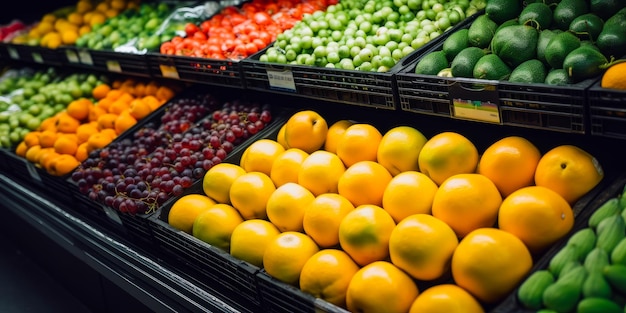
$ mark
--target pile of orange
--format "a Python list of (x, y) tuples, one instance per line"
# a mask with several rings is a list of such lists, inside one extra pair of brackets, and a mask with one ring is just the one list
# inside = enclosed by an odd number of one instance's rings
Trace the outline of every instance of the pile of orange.
[[(574, 217), (571, 205), (597, 185), (604, 175), (595, 157), (574, 145), (560, 145), (542, 154), (533, 143), (523, 137), (511, 136), (496, 141), (483, 151), (479, 151), (470, 139), (456, 132), (442, 132), (428, 139), (411, 126), (401, 126), (381, 132), (373, 125), (344, 119), (330, 124), (314, 110), (295, 112), (273, 139), (267, 138), (252, 143), (244, 152), (239, 164), (219, 164), (207, 171), (204, 181), (201, 206), (180, 205), (168, 212), (170, 224), (212, 245), (220, 247), (234, 256), (264, 269), (270, 275), (305, 292), (352, 311), (422, 312), (434, 308), (449, 312), (483, 312), (483, 305), (496, 303), (511, 292), (529, 272), (533, 264), (533, 256), (542, 252), (572, 229)], [(454, 282), (419, 291), (418, 282), (430, 282), (450, 276)], [(205, 212), (212, 212), (213, 219), (200, 218)]]
[(61, 176), (68, 174), (87, 158), (92, 151), (102, 148), (110, 143), (118, 136), (133, 126), (170, 99), (175, 95), (175, 87), (153, 81), (145, 82), (130, 78), (115, 80), (111, 85), (103, 83), (95, 87), (92, 91), (92, 98), (80, 98), (69, 103), (66, 109), (49, 118), (43, 120), (39, 128), (26, 134), (23, 141), (17, 145), (15, 153), (42, 168), (52, 175)]
[(73, 45), (80, 36), (91, 31), (94, 26), (104, 23), (107, 19), (115, 16), (127, 9), (138, 7), (140, 1), (134, 0), (106, 0), (100, 1), (84, 0), (80, 0), (73, 6), (68, 7), (68, 10), (62, 10), (58, 12), (46, 14), (32, 27), (28, 33), (14, 38), (12, 43), (21, 44), (28, 44), (34, 42), (43, 47), (54, 49), (61, 45)]

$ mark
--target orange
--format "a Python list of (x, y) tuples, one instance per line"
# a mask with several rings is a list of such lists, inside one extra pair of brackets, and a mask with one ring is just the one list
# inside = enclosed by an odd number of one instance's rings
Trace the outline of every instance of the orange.
[(49, 165), (49, 169), (48, 172), (56, 176), (63, 176), (71, 173), (74, 169), (80, 165), (80, 163), (73, 155), (63, 154), (53, 159)]
[(612, 65), (603, 73), (600, 84), (602, 88), (618, 89), (622, 90), (626, 89), (626, 78), (625, 74), (626, 68), (626, 62), (619, 62)]
[(78, 140), (79, 143), (83, 143), (87, 141), (91, 135), (92, 135), (99, 132), (98, 127), (91, 123), (82, 123), (77, 129), (76, 133)]
[(97, 120), (99, 130), (100, 129), (101, 130), (109, 128), (110, 129), (115, 129), (115, 122), (118, 116), (117, 114), (107, 113), (99, 116)]
[(58, 119), (58, 118), (56, 115), (45, 119), (41, 122), (39, 127), (39, 131), (43, 131), (50, 130), (56, 131), (56, 123)]
[(596, 158), (592, 155), (583, 149), (573, 145), (560, 145), (545, 153), (541, 158), (536, 168), (534, 177), (536, 185), (546, 187), (553, 190), (559, 194), (572, 205), (579, 199), (594, 188), (604, 178), (604, 171)]
[(295, 113), (288, 119), (285, 125), (285, 140), (288, 146), (294, 148), (298, 148), (308, 153), (311, 153), (322, 148), (328, 132), (328, 125), (326, 121), (318, 112), (311, 110), (304, 110)]
[(389, 239), (389, 243), (390, 259), (393, 264), (407, 272), (412, 277), (419, 280), (434, 280), (439, 278), (448, 273), (451, 259), (454, 252), (458, 244), (458, 240), (454, 231), (444, 222), (429, 214), (414, 214), (402, 220), (393, 230)]
[(71, 45), (75, 44), (79, 36), (79, 30), (77, 29), (66, 29), (61, 32), (61, 41), (63, 45)]
[(116, 131), (115, 130), (110, 128), (108, 128), (100, 130), (99, 134), (101, 134), (108, 137), (110, 140), (114, 140), (118, 135)]
[(383, 136), (379, 144), (377, 152), (377, 161), (382, 165), (394, 176), (406, 171), (419, 171), (418, 160), (419, 154), (427, 139), (419, 130), (409, 126), (397, 126), (387, 131)]
[(27, 151), (29, 147), (24, 140), (16, 146), (15, 154), (20, 157), (25, 157), (26, 151)]
[(75, 133), (77, 128), (81, 124), (80, 121), (65, 112), (63, 112), (57, 116), (58, 118), (55, 124), (56, 128), (58, 132), (67, 133)]
[(145, 83), (141, 82), (137, 82), (134, 87), (134, 94), (132, 94), (136, 97), (143, 97), (146, 95), (145, 92)]
[(134, 118), (138, 120), (143, 118), (149, 115), (152, 111), (152, 110), (149, 104), (145, 102), (141, 99), (135, 99), (130, 102), (129, 112)]
[(247, 220), (257, 218), (263, 219), (267, 218), (266, 206), (269, 199), (272, 194), (276, 189), (269, 176), (261, 172), (249, 172), (237, 177), (232, 183), (230, 187), (229, 194), (231, 204), (239, 211), (243, 218)]
[(104, 83), (101, 83), (92, 89), (92, 95), (96, 100), (100, 100), (106, 97), (109, 92), (110, 90), (111, 92), (111, 88), (108, 84)]
[(124, 100), (120, 99), (118, 99), (111, 103), (111, 104), (108, 108), (108, 113), (116, 114), (118, 115), (125, 111), (128, 111), (130, 107), (130, 103)]
[(105, 113), (108, 113), (108, 110), (111, 105), (111, 104), (115, 101), (109, 98), (103, 98), (98, 101), (95, 106), (105, 111)]
[(500, 208), (498, 215), (498, 227), (503, 230), (512, 233), (523, 241), (531, 252), (536, 253), (542, 252), (570, 232), (574, 225), (574, 215), (571, 206), (558, 194), (550, 189), (540, 186), (528, 186), (520, 189), (514, 192), (504, 199)]
[(329, 127), (323, 149), (329, 152), (333, 153), (337, 153), (337, 146), (339, 141), (341, 137), (345, 132), (347, 128), (355, 123), (354, 121), (345, 119), (343, 120), (339, 120), (335, 122)]
[(276, 141), (268, 138), (255, 141), (246, 148), (243, 153), (240, 162), (240, 166), (248, 172), (256, 171), (261, 172), (269, 176), (271, 173), (272, 166), (276, 158), (285, 151), (284, 147)]
[(285, 138), (285, 134), (286, 124), (283, 124), (279, 130), (277, 134), (276, 141), (282, 145), (285, 149), (288, 149), (289, 147), (287, 143)]
[(112, 90), (111, 88), (107, 93), (105, 97), (107, 99), (110, 101), (111, 101), (111, 103), (117, 100), (121, 97), (124, 92), (124, 91), (115, 87), (114, 86)]
[(480, 157), (477, 172), (487, 177), (492, 180), (504, 198), (514, 191), (523, 187), (529, 186), (534, 184), (534, 173), (541, 156), (539, 149), (527, 139), (517, 136), (509, 136), (496, 141), (487, 148)]
[(132, 127), (136, 124), (137, 124), (137, 120), (128, 112), (127, 111), (118, 115), (114, 123), (114, 127), (116, 134), (120, 135), (121, 134)]
[(151, 81), (145, 85), (145, 94), (149, 96), (155, 96), (156, 98), (156, 94), (158, 90), (159, 85), (155, 81)]
[(149, 95), (142, 97), (142, 100), (149, 105), (151, 110), (153, 111), (160, 107), (163, 103), (162, 101), (153, 96)]
[(362, 266), (372, 263), (372, 262), (386, 259), (389, 255), (389, 240), (391, 233), (396, 225), (390, 215), (380, 207), (373, 205), (360, 205), (348, 213), (340, 222), (338, 235), (341, 248), (349, 254), (354, 259), (356, 263)]
[(113, 141), (113, 138), (112, 138), (108, 135), (104, 133), (100, 132), (101, 133), (97, 133), (90, 136), (87, 142), (87, 152), (90, 153), (94, 150), (103, 148)]
[(357, 123), (348, 127), (338, 141), (336, 150), (336, 153), (346, 166), (347, 168), (360, 161), (376, 161), (378, 145), (382, 139), (382, 135), (378, 129), (371, 124), (361, 123)]
[(499, 208), (502, 202), (502, 198), (495, 184), (486, 177), (480, 174), (458, 174), (452, 176), (444, 181), (439, 187), (433, 199), (432, 211), (432, 215), (440, 219), (449, 225), (454, 230), (458, 237), (463, 237), (473, 230), (478, 228), (494, 226), (496, 222)]
[(381, 206), (384, 192), (387, 186), (392, 179), (391, 174), (379, 163), (372, 161), (360, 161), (347, 168), (338, 181), (338, 193), (347, 198), (353, 205), (357, 206), (365, 204), (371, 204)]
[(312, 153), (303, 160), (298, 175), (298, 183), (309, 190), (316, 196), (326, 193), (336, 193), (338, 190), (338, 182), (345, 169), (344, 165), (337, 155), (323, 150), (319, 150)]
[(80, 162), (81, 162), (85, 161), (88, 157), (87, 144), (88, 146), (87, 142), (82, 142), (84, 143), (79, 144), (76, 151), (75, 155), (74, 155), (76, 159)]
[[(41, 150), (48, 150), (48, 152), (43, 152), (41, 157), (39, 161), (39, 163), (43, 169), (44, 169), (49, 173), (53, 173), (53, 169), (51, 165), (55, 159), (61, 156), (61, 154), (55, 153), (53, 148), (45, 148)], [(81, 161), (77, 159), (79, 162)]]
[(303, 229), (320, 247), (327, 248), (335, 246), (339, 244), (339, 225), (342, 220), (354, 207), (350, 201), (341, 195), (334, 193), (326, 193), (317, 196), (305, 209), (303, 219)]
[(97, 121), (100, 116), (107, 113), (107, 111), (102, 107), (98, 105), (93, 105), (95, 106), (91, 106), (88, 114), (88, 118), (87, 118), (89, 122)]
[(452, 175), (466, 173), (475, 173), (479, 158), (476, 146), (467, 137), (455, 132), (442, 132), (430, 138), (423, 146), (418, 157), (418, 162), (420, 171), (429, 176), (433, 181), (439, 185), (446, 179)]
[(59, 136), (59, 132), (58, 134), (55, 130), (45, 130), (40, 133), (39, 138), (39, 143), (43, 148), (52, 147), (53, 147), (55, 142)]
[(460, 241), (452, 257), (451, 270), (455, 283), (466, 290), (480, 301), (488, 304), (498, 302), (511, 293), (521, 282), (532, 268), (533, 261), (530, 253), (522, 241), (511, 233), (495, 228), (480, 228), (471, 232)]
[(298, 148), (289, 148), (284, 151), (275, 158), (270, 171), (270, 177), (277, 187), (278, 187), (289, 182), (297, 183), (298, 179), (298, 175), (303, 161), (309, 154)]
[(163, 86), (159, 86), (156, 92), (155, 96), (159, 99), (165, 101), (166, 101), (174, 97), (175, 93), (171, 88), (161, 85)]
[(268, 245), (281, 232), (271, 222), (261, 219), (249, 219), (251, 220), (246, 220), (236, 226), (231, 235), (230, 254), (234, 257), (247, 262), (258, 267), (263, 267), (263, 256)]
[(86, 13), (91, 10), (92, 10), (93, 6), (93, 4), (88, 0), (79, 0), (76, 4), (76, 12), (82, 14)]
[(359, 266), (343, 251), (336, 249), (325, 249), (318, 252), (308, 259), (302, 268), (299, 283), (300, 289), (304, 292), (343, 308), (346, 308), (346, 295), (348, 286), (354, 274), (359, 270)]
[(238, 177), (246, 173), (244, 169), (238, 165), (229, 163), (218, 163), (210, 168), (205, 174), (203, 178), (203, 190), (205, 194), (217, 202), (220, 203), (230, 204), (230, 188), (234, 180)]
[(316, 198), (311, 192), (297, 183), (287, 183), (276, 188), (267, 201), (266, 210), (268, 218), (281, 232), (290, 231), (303, 231), (303, 219), (305, 208)]
[(191, 235), (195, 220), (199, 214), (207, 210), (217, 203), (205, 195), (197, 194), (188, 194), (177, 199), (172, 205), (168, 214), (168, 221), (169, 225), (176, 229), (183, 231)]
[(434, 196), (438, 187), (429, 177), (422, 173), (417, 171), (405, 171), (393, 177), (385, 189), (382, 198), (382, 206), (393, 218), (396, 224), (410, 215), (419, 213), (430, 214)]
[(389, 262), (385, 261), (378, 261), (369, 264), (361, 268), (353, 277), (348, 287), (346, 299), (347, 305), (347, 309), (352, 312), (361, 312), (368, 313), (380, 312), (399, 313), (408, 312), (412, 304), (419, 294), (419, 290), (417, 286), (410, 276)]
[(41, 132), (37, 131), (31, 131), (25, 135), (22, 142), (23, 142), (26, 147), (30, 147), (36, 145), (40, 145), (39, 137), (40, 137)]
[(243, 222), (243, 219), (237, 210), (228, 204), (217, 203), (200, 213), (195, 219), (192, 228), (192, 235), (200, 240), (227, 252), (229, 252), (230, 248), (231, 236), (236, 226)]
[(468, 292), (464, 289), (454, 284), (447, 283), (445, 284), (435, 285), (421, 292), (411, 306), (409, 313), (483, 313), (485, 312), (481, 304)]
[(59, 153), (60, 154), (67, 154), (74, 155), (76, 152), (78, 145), (77, 141), (73, 140), (66, 136), (60, 136), (55, 142), (53, 147), (54, 147), (55, 152)]
[(280, 234), (270, 241), (263, 256), (263, 265), (267, 274), (287, 284), (297, 285), (299, 281), (301, 272), (305, 264), (313, 255), (319, 251), (319, 247), (315, 243), (308, 235), (298, 232), (288, 231)]

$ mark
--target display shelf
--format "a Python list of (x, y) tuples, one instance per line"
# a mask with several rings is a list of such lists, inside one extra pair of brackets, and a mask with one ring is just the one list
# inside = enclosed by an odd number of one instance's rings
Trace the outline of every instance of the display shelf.
[(169, 269), (163, 260), (138, 249), (129, 243), (85, 221), (61, 208), (59, 204), (38, 194), (5, 176), (0, 174), (0, 199), (5, 210), (9, 210), (39, 230), (70, 253), (98, 272), (155, 312), (240, 312), (221, 299), (197, 286), (174, 269)]

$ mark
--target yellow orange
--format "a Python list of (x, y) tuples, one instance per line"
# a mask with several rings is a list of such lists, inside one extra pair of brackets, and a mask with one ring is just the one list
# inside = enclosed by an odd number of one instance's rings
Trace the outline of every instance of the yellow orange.
[(382, 139), (382, 135), (376, 127), (370, 124), (364, 123), (357, 123), (348, 127), (338, 141), (336, 150), (336, 153), (346, 166), (347, 168), (360, 161), (376, 161), (378, 145)]
[(197, 194), (188, 194), (177, 199), (172, 205), (168, 214), (168, 223), (174, 228), (185, 232), (191, 235), (192, 233), (194, 222), (199, 214), (205, 211), (217, 203), (205, 195)]
[(304, 292), (343, 308), (346, 308), (346, 295), (348, 286), (354, 274), (359, 270), (359, 266), (343, 251), (336, 249), (325, 249), (319, 251), (306, 261), (301, 271), (299, 283), (300, 289)]
[(281, 186), (289, 182), (298, 183), (298, 175), (302, 164), (304, 160), (309, 154), (302, 150), (297, 148), (289, 148), (275, 158), (270, 171), (270, 177), (277, 187)]
[(240, 161), (240, 166), (249, 173), (254, 171), (261, 172), (269, 176), (271, 173), (272, 166), (276, 158), (285, 151), (284, 147), (276, 141), (271, 139), (261, 139), (254, 142), (244, 150), (243, 154)]
[(339, 244), (339, 227), (340, 223), (347, 214), (355, 208), (350, 201), (341, 195), (334, 193), (325, 193), (317, 196), (305, 209), (303, 219), (303, 229), (320, 247), (327, 248), (335, 246)]
[(411, 306), (409, 313), (483, 313), (485, 312), (481, 304), (469, 292), (455, 284), (447, 283), (445, 284), (435, 285), (421, 292)]
[(350, 200), (356, 206), (367, 204), (382, 206), (383, 195), (387, 186), (392, 179), (392, 177), (385, 167), (378, 163), (373, 161), (360, 161), (348, 167), (338, 180), (338, 193)]
[(429, 177), (422, 173), (417, 171), (405, 171), (393, 177), (384, 190), (382, 201), (382, 206), (393, 218), (397, 224), (407, 216), (420, 213), (430, 214), (434, 197), (438, 187)]
[(118, 115), (114, 123), (114, 127), (116, 134), (120, 135), (135, 125), (138, 121), (127, 111)]
[(192, 228), (192, 235), (204, 242), (228, 252), (230, 251), (231, 237), (232, 233), (236, 227), (243, 222), (243, 219), (237, 210), (228, 204), (217, 203), (198, 214), (194, 221)]
[(56, 176), (63, 176), (71, 173), (74, 169), (80, 165), (80, 162), (72, 155), (66, 154), (62, 154), (52, 160), (49, 166), (48, 172)]
[(232, 256), (247, 262), (258, 267), (263, 267), (263, 256), (267, 247), (272, 240), (280, 234), (280, 232), (274, 224), (266, 220), (260, 219), (251, 219), (249, 220), (245, 220), (234, 228), (231, 235), (230, 252)]
[(311, 153), (322, 148), (328, 131), (328, 125), (326, 121), (318, 112), (311, 110), (303, 110), (295, 113), (288, 119), (285, 125), (285, 140), (288, 146), (294, 148), (298, 148), (308, 153)]
[(388, 130), (383, 136), (379, 144), (377, 151), (377, 161), (382, 165), (394, 176), (406, 171), (419, 171), (418, 159), (419, 154), (427, 139), (420, 131), (413, 127), (409, 126), (397, 126)]
[(234, 180), (238, 177), (246, 173), (246, 171), (240, 166), (236, 164), (226, 163), (218, 163), (210, 168), (205, 174), (203, 178), (203, 190), (205, 194), (219, 203), (230, 204), (230, 188)]
[(439, 185), (446, 179), (452, 175), (466, 173), (475, 173), (479, 158), (476, 146), (467, 138), (461, 134), (454, 132), (442, 132), (430, 138), (424, 145), (418, 157), (418, 162), (420, 171), (429, 176), (433, 181)]
[(60, 154), (67, 154), (74, 155), (78, 147), (78, 142), (66, 136), (60, 136), (55, 142), (53, 147), (54, 147), (55, 152), (59, 153)]
[(338, 182), (345, 169), (344, 165), (337, 155), (323, 150), (319, 150), (312, 153), (303, 160), (298, 175), (298, 183), (309, 190), (316, 196), (326, 193), (336, 193), (338, 190)]
[(355, 122), (351, 120), (343, 119), (344, 120), (339, 120), (335, 122), (329, 127), (323, 149), (329, 152), (333, 153), (337, 153), (337, 146), (339, 141), (341, 137), (345, 132), (347, 128), (355, 123)]
[(305, 209), (316, 197), (310, 191), (298, 184), (290, 182), (280, 186), (272, 193), (267, 202), (266, 209), (268, 219), (282, 232), (289, 231), (303, 231), (303, 220)]
[(280, 234), (271, 241), (266, 248), (263, 258), (263, 263), (265, 271), (271, 276), (285, 283), (295, 285), (299, 282), (301, 271), (305, 264), (313, 255), (319, 251), (319, 247), (315, 243), (308, 235), (298, 232), (288, 231)]
[(276, 189), (269, 176), (261, 172), (249, 172), (237, 177), (232, 183), (230, 187), (229, 194), (231, 204), (239, 211), (243, 218), (247, 220), (257, 218), (265, 219), (267, 216), (266, 206), (269, 199), (272, 194)]
[(354, 259), (356, 263), (362, 266), (369, 264), (373, 262), (386, 259), (389, 255), (389, 240), (391, 233), (396, 225), (390, 215), (380, 207), (370, 204), (358, 206), (347, 214), (340, 222), (338, 235), (341, 248), (349, 254)]

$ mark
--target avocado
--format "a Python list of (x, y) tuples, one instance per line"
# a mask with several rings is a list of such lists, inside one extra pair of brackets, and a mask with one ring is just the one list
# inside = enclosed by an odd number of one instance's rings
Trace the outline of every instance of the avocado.
[(609, 18), (618, 11), (626, 6), (626, 2), (622, 0), (590, 0), (590, 12), (597, 14), (601, 19), (605, 20)]
[(543, 62), (544, 64), (548, 64), (545, 58), (545, 50), (550, 40), (559, 33), (561, 32), (561, 31), (557, 29), (553, 30), (545, 29), (541, 31), (540, 31), (537, 44), (537, 54), (536, 58)]
[(521, 11), (521, 1), (517, 0), (490, 0), (486, 2), (485, 10), (485, 14), (492, 20), (498, 24), (504, 23), (506, 21), (514, 18), (518, 16)]
[(579, 16), (589, 12), (589, 6), (586, 0), (563, 0), (553, 9), (553, 22), (555, 27), (562, 30), (568, 30), (571, 23), (575, 18)]
[(470, 45), (475, 47), (484, 48), (488, 47), (494, 35), (497, 28), (497, 23), (490, 19), (487, 15), (484, 14), (479, 16), (473, 21), (468, 30), (468, 40)]
[(581, 45), (579, 38), (569, 32), (561, 32), (552, 38), (549, 42), (545, 49), (545, 58), (547, 62), (552, 68), (556, 69), (563, 68), (563, 61), (567, 55), (569, 53)]
[(505, 27), (511, 26), (513, 25), (517, 25), (519, 24), (518, 19), (519, 18), (516, 18), (508, 20), (501, 24), (497, 27), (495, 32), (497, 32), (501, 29)]
[(525, 61), (536, 58), (536, 51), (539, 34), (538, 30), (528, 25), (515, 25), (503, 28), (495, 34), (492, 40), (491, 45), (492, 52), (497, 55), (509, 66), (513, 68)]
[(458, 77), (473, 78), (473, 70), (478, 60), (486, 54), (486, 50), (476, 47), (467, 47), (458, 53), (451, 63), (451, 73), (453, 77)]
[(425, 75), (436, 75), (442, 70), (448, 67), (449, 63), (443, 50), (427, 53), (417, 64), (415, 68), (415, 73)]
[(604, 21), (600, 17), (594, 13), (587, 13), (577, 17), (571, 22), (569, 27), (569, 31), (574, 33), (582, 40), (588, 40), (595, 41), (598, 36), (602, 30), (604, 25)]
[(570, 52), (565, 58), (563, 62), (563, 68), (566, 70), (571, 81), (575, 83), (592, 78), (597, 77), (602, 73), (609, 63), (608, 59), (599, 51), (590, 47), (585, 45), (577, 48)]
[(570, 81), (569, 76), (566, 70), (564, 69), (555, 69), (548, 72), (545, 79), (545, 83), (551, 85), (566, 85), (570, 84)]
[(511, 75), (510, 73), (509, 81), (513, 82), (524, 83), (544, 83), (547, 73), (545, 66), (540, 60), (536, 59), (532, 59), (524, 62), (512, 70)]
[(469, 30), (466, 28), (457, 31), (453, 33), (443, 42), (442, 49), (447, 57), (448, 61), (452, 61), (457, 54), (461, 51), (469, 46), (469, 42), (468, 35)]
[(546, 4), (542, 2), (538, 2), (529, 4), (523, 9), (518, 18), (519, 20), (519, 24), (528, 25), (536, 28), (540, 30), (543, 29), (549, 29), (552, 23), (553, 15), (552, 9)]
[(495, 80), (506, 80), (511, 73), (511, 69), (503, 62), (501, 58), (494, 54), (486, 54), (478, 60), (473, 70), (473, 74), (474, 78), (478, 79)]

